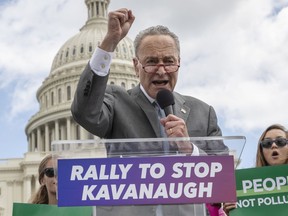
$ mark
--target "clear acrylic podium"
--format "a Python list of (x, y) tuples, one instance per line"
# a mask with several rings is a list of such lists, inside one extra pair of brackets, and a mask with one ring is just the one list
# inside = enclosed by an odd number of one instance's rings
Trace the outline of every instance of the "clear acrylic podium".
[[(140, 216), (159, 215), (164, 216), (168, 215), (179, 216), (193, 215), (202, 216), (208, 216), (204, 198), (189, 199), (191, 202), (181, 198), (158, 199), (155, 195), (149, 199), (136, 197), (135, 201), (126, 201), (133, 196), (133, 190), (129, 186), (129, 196), (118, 197), (118, 200), (110, 200), (111, 193), (119, 193), (119, 188), (123, 188), (128, 181), (138, 193), (142, 185), (146, 184), (145, 191), (152, 183), (158, 186), (157, 192), (164, 193), (159, 187), (165, 184), (175, 186), (173, 185), (177, 184), (182, 186), (182, 178), (171, 178), (171, 176), (181, 173), (179, 167), (175, 168), (175, 164), (181, 164), (181, 170), (185, 164), (189, 164), (191, 169), (198, 166), (199, 180), (204, 179), (201, 175), (206, 172), (204, 164), (210, 164), (212, 172), (212, 165), (217, 163), (223, 166), (223, 170), (228, 165), (226, 161), (227, 157), (232, 158), (229, 163), (232, 168), (227, 173), (223, 173), (224, 180), (219, 178), (225, 186), (223, 194), (228, 192), (224, 191), (236, 182), (225, 181), (225, 177), (230, 178), (241, 161), (241, 156), (246, 140), (244, 136), (227, 136), (225, 137), (201, 137), (179, 138), (123, 139), (104, 139), (82, 140), (61, 140), (52, 142), (52, 150), (55, 163), (55, 168), (58, 181), (58, 206), (92, 206), (94, 216), (135, 215)], [(163, 166), (155, 168), (154, 178), (148, 184), (149, 179), (142, 178), (143, 170), (148, 172), (148, 168), (143, 169), (143, 164), (146, 165), (151, 162), (149, 169), (156, 164)], [(105, 180), (100, 178), (101, 172), (100, 165), (104, 167), (109, 164), (109, 172), (114, 169), (113, 180), (111, 175)], [(81, 194), (83, 203), (79, 201), (71, 201), (79, 193), (78, 186), (82, 184), (85, 189), (86, 186), (85, 195)], [(236, 189), (234, 199), (214, 198), (211, 194), (209, 201), (213, 200), (219, 203), (236, 201)], [(115, 169), (126, 171), (126, 176), (119, 179), (117, 177)], [(161, 171), (161, 167), (168, 172), (171, 167), (171, 175), (166, 174), (159, 177)], [(107, 192), (107, 188), (100, 191), (104, 184), (108, 188), (107, 184), (113, 188), (118, 188)], [(82, 169), (89, 163), (89, 173), (87, 167), (85, 175)], [(194, 149), (193, 153), (187, 153), (191, 145)], [(218, 184), (210, 175), (213, 186)], [(186, 178), (183, 182), (192, 181), (193, 177)], [(133, 168), (142, 166), (142, 172)], [(65, 184), (63, 179), (67, 179), (72, 182)], [(94, 189), (101, 187), (95, 196)], [(219, 165), (213, 167), (216, 171), (220, 166)], [(91, 200), (83, 202), (88, 196)], [(132, 168), (128, 171), (128, 164)], [(101, 199), (95, 199), (98, 195)], [(74, 182), (76, 177), (78, 181)], [(84, 184), (87, 180), (87, 185)]]

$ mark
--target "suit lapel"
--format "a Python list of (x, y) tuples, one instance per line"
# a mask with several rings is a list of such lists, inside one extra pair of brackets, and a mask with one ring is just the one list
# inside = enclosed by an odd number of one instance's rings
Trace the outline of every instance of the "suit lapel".
[[(154, 107), (146, 97), (140, 89), (139, 84), (138, 86), (130, 90), (131, 96), (143, 111), (148, 119), (157, 137), (161, 137), (161, 132), (160, 130), (158, 117)], [(186, 122), (190, 112), (190, 108), (189, 107), (185, 105), (185, 100), (182, 96), (177, 93), (173, 93), (174, 98), (175, 102), (173, 109), (174, 115), (178, 116), (178, 117), (183, 119)]]
[(174, 97), (175, 103), (173, 107), (174, 114), (180, 118), (181, 118), (186, 122), (190, 112), (190, 107), (186, 106), (185, 103), (185, 99), (180, 95), (176, 93), (173, 93)]
[(157, 137), (161, 137), (161, 132), (160, 130), (158, 116), (156, 112), (154, 107), (146, 97), (140, 89), (140, 87), (138, 86), (131, 90), (131, 96), (143, 111), (144, 112), (152, 127)]

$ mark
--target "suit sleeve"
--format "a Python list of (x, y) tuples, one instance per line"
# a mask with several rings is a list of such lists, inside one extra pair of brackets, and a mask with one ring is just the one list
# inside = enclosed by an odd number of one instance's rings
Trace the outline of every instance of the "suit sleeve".
[[(100, 137), (105, 137), (111, 127), (111, 121), (113, 114), (113, 96), (105, 93), (107, 85), (108, 76), (99, 76), (94, 73), (91, 69), (88, 63), (80, 78), (78, 84), (71, 107), (72, 117), (73, 115), (74, 120), (84, 128), (91, 133)], [(103, 100), (105, 96), (105, 101)]]
[(218, 125), (218, 121), (215, 110), (214, 109), (211, 105), (209, 108), (209, 119), (207, 135), (210, 136), (222, 136), (222, 132), (219, 126)]
[[(211, 140), (213, 141), (208, 141), (207, 146), (207, 151), (209, 155), (225, 155), (229, 154), (229, 150), (227, 146), (224, 144), (223, 140)], [(218, 126), (218, 122), (215, 110), (214, 109), (212, 106), (210, 106), (209, 117), (208, 136), (222, 136), (222, 133), (220, 127)]]

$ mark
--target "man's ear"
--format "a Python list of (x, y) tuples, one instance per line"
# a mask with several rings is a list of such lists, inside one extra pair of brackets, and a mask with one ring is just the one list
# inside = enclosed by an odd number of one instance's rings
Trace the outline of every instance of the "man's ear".
[(139, 65), (138, 67), (139, 62), (137, 58), (135, 58), (137, 57), (133, 58), (133, 63), (136, 76), (139, 77)]

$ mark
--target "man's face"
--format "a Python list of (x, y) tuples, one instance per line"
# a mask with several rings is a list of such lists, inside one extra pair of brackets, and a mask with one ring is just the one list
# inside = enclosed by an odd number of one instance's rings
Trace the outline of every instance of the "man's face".
[[(160, 89), (167, 89), (173, 91), (177, 82), (178, 74), (178, 70), (177, 66), (175, 72), (170, 72), (165, 69), (163, 65), (180, 65), (180, 59), (178, 51), (176, 45), (174, 41), (170, 36), (164, 35), (154, 35), (152, 36), (146, 36), (142, 41), (139, 48), (137, 55), (138, 59), (136, 57), (134, 60), (134, 66), (136, 73), (140, 80), (141, 84), (150, 97), (155, 98), (157, 94)], [(147, 73), (145, 70), (149, 71), (148, 67), (144, 70), (142, 67), (157, 65), (154, 72)]]

